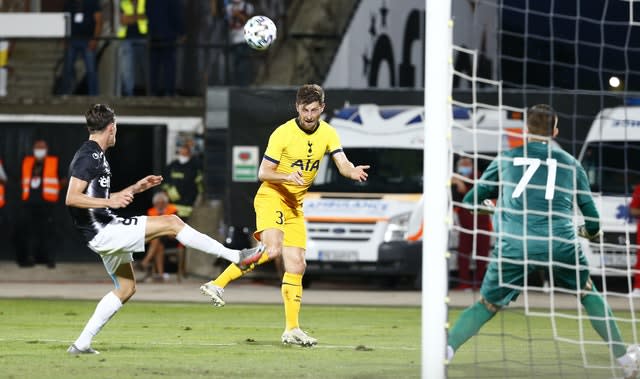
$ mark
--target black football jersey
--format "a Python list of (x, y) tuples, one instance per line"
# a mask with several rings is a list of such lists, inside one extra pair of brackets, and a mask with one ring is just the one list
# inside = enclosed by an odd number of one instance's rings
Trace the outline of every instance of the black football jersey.
[[(84, 193), (90, 197), (107, 199), (110, 195), (110, 185), (111, 175), (110, 166), (103, 151), (95, 141), (87, 140), (79, 148), (70, 164), (69, 171), (69, 175), (89, 183)], [(69, 207), (74, 224), (88, 241), (92, 240), (95, 235), (106, 225), (113, 221), (116, 217), (109, 208), (85, 208)]]

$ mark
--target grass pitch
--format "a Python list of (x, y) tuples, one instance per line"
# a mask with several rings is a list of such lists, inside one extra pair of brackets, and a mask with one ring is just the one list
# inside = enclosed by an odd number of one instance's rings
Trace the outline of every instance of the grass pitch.
[(149, 377), (188, 378), (413, 378), (420, 377), (420, 309), (413, 307), (354, 307), (304, 306), (301, 318), (303, 328), (319, 340), (319, 346), (312, 348), (281, 345), (280, 338), (283, 328), (283, 308), (278, 305), (247, 305), (229, 304), (221, 309), (202, 303), (157, 303), (132, 301), (124, 306), (94, 340), (93, 347), (102, 354), (89, 356), (69, 356), (66, 352), (68, 345), (75, 339), (94, 310), (97, 301), (23, 300), (2, 300), (0, 306), (0, 378), (145, 378)]
[[(303, 328), (320, 341), (314, 349), (281, 345), (280, 338), (283, 327), (283, 311), (281, 305), (249, 305), (229, 304), (223, 308), (215, 308), (205, 303), (162, 303), (133, 301), (125, 306), (94, 340), (93, 346), (103, 354), (95, 356), (69, 356), (65, 349), (77, 337), (98, 301), (34, 300), (0, 300), (0, 377), (5, 378), (226, 378), (420, 378), (421, 342), (420, 309), (416, 307), (340, 307), (305, 305), (301, 316)], [(599, 344), (584, 344), (584, 356), (580, 345), (565, 341), (554, 340), (551, 319), (544, 317), (526, 317), (521, 310), (508, 310), (499, 314), (482, 329), (481, 333), (462, 347), (447, 370), (449, 378), (608, 378), (620, 376), (620, 370), (613, 368), (607, 347)], [(568, 340), (579, 340), (581, 331), (586, 340), (599, 341), (586, 320), (581, 323), (566, 317), (555, 317), (558, 336)], [(633, 323), (619, 323), (626, 341), (633, 341)], [(459, 310), (452, 310), (449, 317), (452, 322), (457, 319)], [(630, 315), (616, 312), (616, 316), (630, 319)]]

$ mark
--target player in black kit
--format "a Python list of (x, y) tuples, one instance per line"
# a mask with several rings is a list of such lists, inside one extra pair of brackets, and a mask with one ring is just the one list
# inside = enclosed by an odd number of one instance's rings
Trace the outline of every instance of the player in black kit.
[(117, 217), (110, 209), (124, 208), (132, 202), (135, 195), (158, 185), (162, 182), (162, 176), (149, 175), (130, 186), (118, 192), (110, 192), (111, 170), (104, 153), (107, 149), (115, 145), (117, 128), (115, 114), (111, 108), (102, 104), (93, 104), (86, 114), (86, 122), (89, 133), (89, 139), (83, 143), (76, 153), (70, 165), (69, 172), (70, 177), (66, 199), (74, 224), (87, 240), (89, 247), (101, 257), (107, 271), (114, 281), (115, 288), (102, 298), (78, 339), (66, 350), (71, 354), (99, 354), (91, 346), (92, 339), (110, 319), (135, 292), (135, 278), (132, 263), (132, 253), (144, 251), (145, 242), (158, 237), (167, 236), (174, 237), (184, 245), (228, 260), (246, 266), (258, 260), (262, 253), (261, 247), (239, 251), (227, 248), (210, 237), (195, 230), (174, 215), (152, 216), (139, 216), (128, 218)]

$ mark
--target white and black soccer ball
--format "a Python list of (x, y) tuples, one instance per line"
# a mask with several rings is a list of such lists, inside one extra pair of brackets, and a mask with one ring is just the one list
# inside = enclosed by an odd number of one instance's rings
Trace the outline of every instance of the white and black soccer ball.
[(277, 30), (275, 23), (266, 16), (259, 15), (251, 18), (244, 24), (244, 39), (251, 48), (258, 50), (265, 50), (276, 40)]

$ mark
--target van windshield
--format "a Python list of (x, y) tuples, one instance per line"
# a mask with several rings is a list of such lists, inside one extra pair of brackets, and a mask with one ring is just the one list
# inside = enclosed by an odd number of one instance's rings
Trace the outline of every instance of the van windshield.
[(635, 185), (640, 184), (640, 142), (636, 141), (608, 141), (604, 142), (593, 142), (587, 145), (582, 158), (582, 164), (586, 171), (588, 176), (592, 191), (601, 193), (604, 195), (611, 195), (630, 196)]
[(362, 183), (343, 177), (338, 171), (332, 160), (328, 158), (323, 160), (317, 176), (310, 191), (336, 192), (390, 193), (422, 193), (423, 173), (423, 150), (418, 150), (390, 148), (345, 148), (345, 152), (350, 161), (356, 165), (370, 165), (368, 180)]

